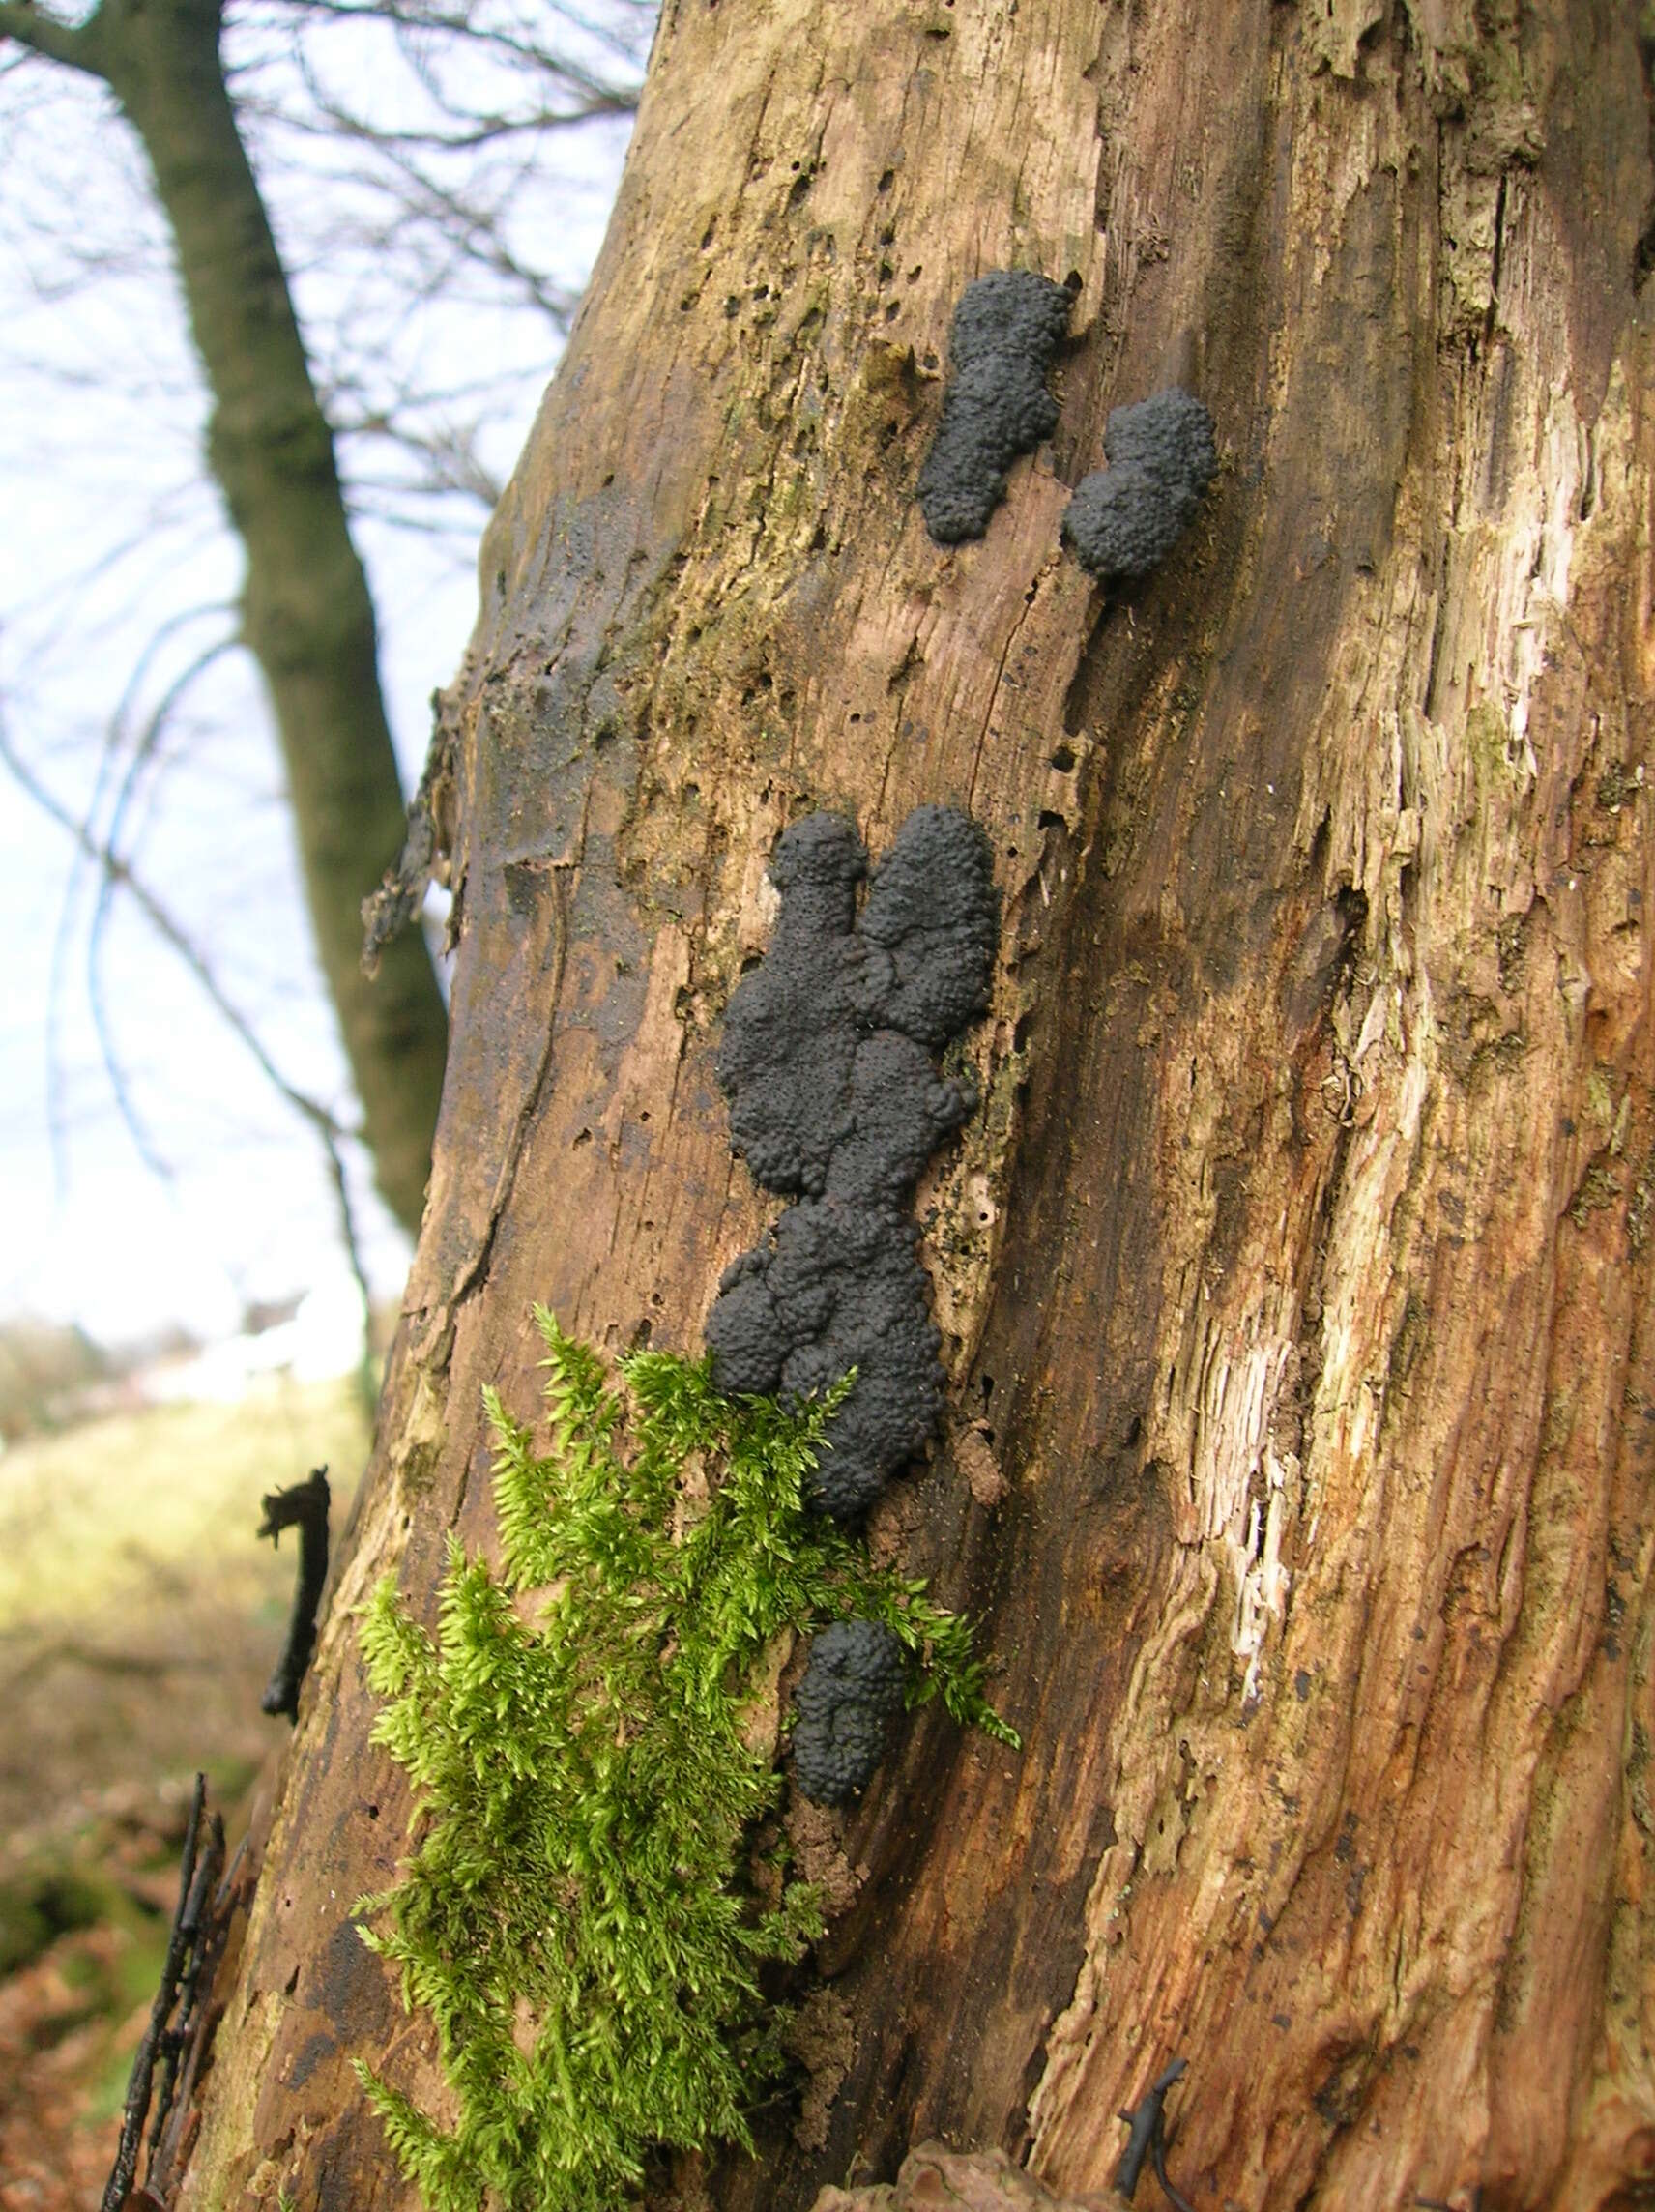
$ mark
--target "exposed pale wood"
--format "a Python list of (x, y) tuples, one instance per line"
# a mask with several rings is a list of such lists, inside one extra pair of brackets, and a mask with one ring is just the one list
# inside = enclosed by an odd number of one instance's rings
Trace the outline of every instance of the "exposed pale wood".
[[(1625, 10), (1553, 4), (1502, 29), (1488, 9), (894, 0), (875, 11), (778, 0), (669, 4), (621, 201), (588, 306), (483, 556), (484, 618), (457, 691), (453, 867), (463, 922), (436, 1179), (357, 1527), (280, 1796), (185, 2202), (404, 2203), (346, 2068), (359, 2051), (433, 2095), (431, 2053), (348, 1930), (349, 1899), (390, 1876), (407, 1807), (368, 1730), (348, 1612), (389, 1562), (429, 1594), (448, 1529), (489, 1537), (480, 1385), (532, 1402), (531, 1298), (610, 1342), (694, 1344), (718, 1273), (769, 1212), (732, 1158), (711, 1062), (727, 990), (764, 933), (763, 857), (799, 806), (852, 804), (876, 849), (916, 800), (966, 800), (992, 829), (1006, 906), (995, 1014), (976, 1041), (987, 1105), (922, 1195), (965, 1449), (899, 1488), (876, 1533), (986, 1615), (1022, 1758), (918, 1724), (844, 1837), (847, 1907), (821, 1952), (857, 2037), (819, 2148), (772, 2136), (708, 2184), (723, 2206), (807, 2206), (823, 2181), (887, 2177), (921, 2137), (1010, 2151), (1063, 2195), (1104, 2187), (1123, 2140), (1117, 2115), (1182, 2051), (1175, 2177), (1202, 2204), (1391, 2207), (1426, 2197), (1611, 2211), (1655, 2172), (1649, 1804), (1655, 1147), (1650, 1032), (1651, 320), (1632, 282), (1651, 187), (1647, 94)], [(952, 303), (973, 275), (1012, 262), (1083, 280), (1054, 449), (1021, 467), (984, 545), (939, 552), (912, 502)], [(1098, 461), (1107, 408), (1176, 377), (1212, 405), (1226, 466), (1191, 540), (1131, 603), (1107, 610), (1056, 543), (1066, 483)]]
[(1081, 2199), (1057, 2199), (1031, 2176), (1009, 2162), (1003, 2152), (958, 2153), (938, 2142), (917, 2145), (904, 2161), (896, 2181), (845, 2189), (828, 2186), (819, 2195), (812, 2212), (947, 2212), (956, 2205), (963, 2212), (1112, 2212), (1129, 2200), (1112, 2191), (1086, 2194)]

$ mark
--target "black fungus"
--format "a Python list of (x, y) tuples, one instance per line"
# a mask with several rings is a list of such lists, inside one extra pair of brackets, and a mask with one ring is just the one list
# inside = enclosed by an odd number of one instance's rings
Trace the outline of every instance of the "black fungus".
[(944, 544), (981, 537), (1005, 488), (1005, 472), (1013, 461), (1050, 436), (1058, 424), (1059, 406), (1046, 388), (1045, 377), (1066, 332), (1073, 296), (1066, 287), (1030, 271), (997, 271), (969, 285), (955, 309), (950, 335), (950, 370), (937, 434), (917, 479), (917, 494), (931, 538)]
[(1109, 417), (1104, 441), (1109, 469), (1088, 475), (1076, 489), (1063, 521), (1062, 533), (1083, 565), (1101, 581), (1138, 579), (1147, 574), (1163, 560), (1192, 519), (1218, 465), (1211, 418), (1204, 404), (1182, 390), (1169, 389), (1134, 405), (1115, 409)]
[(858, 1795), (871, 1779), (883, 1755), (887, 1729), (905, 1702), (902, 1644), (890, 1629), (874, 1621), (854, 1619), (834, 1622), (812, 1640), (806, 1672), (793, 1696), (797, 1719), (791, 1741), (795, 1771), (800, 1793), (817, 1804), (840, 1805)]
[(804, 1398), (857, 1369), (858, 1379), (834, 1421), (813, 1479), (814, 1501), (838, 1521), (855, 1521), (875, 1499), (886, 1475), (931, 1435), (942, 1409), (944, 1380), (908, 1199), (931, 1153), (974, 1109), (974, 1086), (940, 1076), (932, 1057), (984, 1010), (998, 932), (998, 903), (986, 838), (961, 811), (926, 805), (911, 812), (871, 882), (859, 918), (855, 899), (867, 859), (853, 823), (829, 812), (807, 816), (784, 832), (769, 867), (782, 900), (769, 952), (732, 995), (716, 1069), (730, 1102), (732, 1144), (764, 1188), (797, 1198), (759, 1243), (727, 1268), (705, 1331), (723, 1391)]
[(924, 1444), (941, 1415), (944, 1392), (938, 1332), (928, 1314), (926, 1274), (915, 1251), (915, 1228), (898, 1208), (864, 1207), (827, 1199), (803, 1201), (786, 1209), (760, 1246), (742, 1255), (725, 1273), (705, 1331), (720, 1389), (801, 1397), (827, 1389), (855, 1365), (857, 1380), (834, 1419), (810, 1482), (813, 1501), (837, 1521), (855, 1522), (877, 1498), (887, 1473)]

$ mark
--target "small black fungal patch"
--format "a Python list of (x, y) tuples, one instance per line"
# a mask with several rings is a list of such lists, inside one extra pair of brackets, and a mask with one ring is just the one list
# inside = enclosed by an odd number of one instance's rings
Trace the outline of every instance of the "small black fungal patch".
[(715, 1068), (730, 1102), (732, 1144), (764, 1188), (797, 1198), (758, 1244), (726, 1269), (705, 1330), (717, 1386), (727, 1393), (811, 1395), (857, 1368), (858, 1378), (833, 1422), (813, 1479), (814, 1501), (836, 1520), (854, 1522), (877, 1497), (886, 1475), (930, 1436), (942, 1412), (944, 1380), (908, 1199), (930, 1155), (976, 1106), (974, 1085), (940, 1076), (932, 1057), (984, 1010), (998, 933), (998, 901), (986, 837), (959, 809), (925, 805), (909, 814), (856, 911), (867, 855), (851, 821), (823, 811), (793, 824), (779, 841), (769, 870), (782, 899), (769, 952), (732, 994)]
[(791, 1740), (795, 1773), (799, 1791), (817, 1805), (842, 1805), (861, 1793), (880, 1763), (888, 1728), (904, 1704), (903, 1647), (894, 1633), (883, 1624), (863, 1619), (835, 1621), (812, 1640), (806, 1671), (793, 1697), (797, 1720)]
[(262, 1699), (262, 1711), (297, 1720), (300, 1690), (314, 1649), (318, 1610), (328, 1571), (330, 1491), (325, 1467), (313, 1470), (305, 1481), (263, 1496), (263, 1519), (257, 1533), (278, 1546), (281, 1529), (294, 1525), (299, 1528), (299, 1560), (294, 1600), (285, 1645)]
[(1066, 332), (1073, 295), (1067, 287), (1030, 271), (995, 271), (973, 281), (960, 298), (950, 331), (950, 371), (936, 437), (919, 473), (916, 489), (929, 534), (944, 545), (984, 536), (991, 513), (1005, 492), (1005, 472), (1014, 460), (1051, 435), (1060, 420), (1058, 404), (1046, 388), (1045, 377)]
[(1102, 582), (1138, 579), (1149, 573), (1165, 558), (1192, 519), (1218, 465), (1211, 417), (1203, 403), (1184, 391), (1170, 388), (1139, 403), (1112, 410), (1103, 440), (1109, 468), (1087, 476), (1076, 489), (1062, 524), (1062, 535), (1084, 566)]

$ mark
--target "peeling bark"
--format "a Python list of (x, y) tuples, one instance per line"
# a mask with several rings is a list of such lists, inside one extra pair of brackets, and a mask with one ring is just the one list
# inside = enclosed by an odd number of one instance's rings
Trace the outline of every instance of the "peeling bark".
[[(353, 2208), (407, 2202), (347, 2071), (353, 2052), (431, 2098), (435, 2056), (349, 1931), (349, 1900), (392, 1877), (408, 1808), (369, 1728), (350, 1613), (387, 1565), (428, 1600), (450, 1530), (489, 1538), (482, 1383), (530, 1400), (533, 1297), (601, 1341), (695, 1344), (722, 1264), (754, 1240), (767, 1208), (732, 1157), (711, 1066), (722, 1004), (768, 926), (762, 869), (779, 826), (815, 803), (852, 808), (876, 857), (915, 803), (966, 803), (993, 835), (1005, 916), (994, 1013), (973, 1046), (985, 1106), (919, 1193), (959, 1440), (893, 1490), (872, 1532), (985, 1618), (1020, 1759), (924, 1715), (838, 1836), (840, 1911), (816, 1960), (855, 2027), (802, 2138), (771, 2114), (758, 2159), (677, 2178), (680, 2201), (803, 2208), (826, 2182), (886, 2180), (923, 2137), (1007, 2154), (1063, 2197), (1108, 2188), (1131, 2106), (1182, 2052), (1173, 2172), (1196, 2204), (1626, 2206), (1655, 2176), (1651, 1852), (1654, 1095), (1650, 1019), (1651, 320), (1637, 284), (1651, 182), (1649, 115), (1633, 29), (1616, 7), (1143, 5), (669, 3), (615, 219), (570, 350), (483, 551), (480, 628), (447, 712), (459, 952), (431, 1203), (356, 1524), (280, 1789), (183, 2203)], [(1080, 277), (1054, 444), (1016, 469), (983, 544), (939, 550), (914, 504), (953, 303), (983, 269)], [(1058, 546), (1066, 488), (1097, 463), (1108, 410), (1177, 381), (1213, 411), (1222, 470), (1188, 538), (1129, 599), (1106, 600)]]

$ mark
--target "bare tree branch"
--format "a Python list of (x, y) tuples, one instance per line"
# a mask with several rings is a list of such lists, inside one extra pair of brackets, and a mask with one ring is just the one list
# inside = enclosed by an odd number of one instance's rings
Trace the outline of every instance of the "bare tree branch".
[(17, 754), (4, 731), (0, 729), (0, 759), (29, 795), (79, 843), (113, 882), (126, 890), (146, 919), (190, 972), (218, 1013), (253, 1058), (274, 1088), (305, 1118), (337, 1135), (354, 1135), (326, 1107), (290, 1084), (275, 1065), (250, 1025), (227, 997), (194, 944), (123, 859), (102, 844), (38, 780)]
[(0, 37), (9, 37), (36, 54), (93, 74), (102, 75), (95, 34), (96, 15), (86, 26), (75, 27), (41, 11), (24, 0), (0, 0)]
[[(574, 68), (566, 53), (496, 24), (478, 24), (472, 9), (423, 6), (417, 0), (284, 0), (284, 12), (296, 18), (385, 21), (410, 33), (441, 35), (500, 52), (515, 64), (566, 73)], [(612, 8), (608, 19), (566, 7), (549, 6), (543, 13), (608, 51), (634, 70), (654, 19), (654, 8), (634, 1)], [(616, 29), (617, 18), (629, 26), (625, 31)]]
[[(75, 840), (50, 955), (45, 1044), (48, 1133), (57, 1186), (61, 1192), (68, 1180), (64, 1145), (66, 1120), (58, 1033), (69, 955), (84, 869), (98, 855), (94, 841)], [(181, 630), (209, 613), (233, 616), (233, 608), (189, 608), (160, 625), (137, 657), (106, 729), (93, 790), (82, 819), (89, 830), (98, 821), (123, 745), (126, 722), (134, 699), (158, 654)], [(165, 1181), (173, 1172), (139, 1118), (104, 1015), (94, 949), (89, 975), (95, 1029), (119, 1113), (147, 1166)], [(102, 842), (113, 848), (118, 842), (119, 825), (136, 782), (189, 684), (235, 641), (227, 637), (195, 657), (183, 675), (171, 684), (138, 738), (132, 763), (118, 791), (112, 823)], [(93, 931), (100, 934), (112, 878), (103, 871)]]
[(330, 1108), (290, 1082), (276, 1065), (255, 1031), (223, 990), (203, 955), (186, 931), (121, 857), (101, 840), (40, 779), (16, 750), (4, 724), (0, 722), (0, 760), (28, 796), (79, 845), (112, 883), (126, 891), (156, 932), (186, 966), (219, 1015), (253, 1059), (269, 1082), (294, 1111), (332, 1142), (358, 1138), (359, 1132), (339, 1121)]
[[(125, 889), (156, 931), (183, 962), (219, 1014), (288, 1106), (308, 1124), (322, 1146), (335, 1201), (341, 1240), (366, 1314), (371, 1307), (371, 1290), (343, 1157), (343, 1144), (360, 1141), (360, 1132), (340, 1121), (329, 1107), (283, 1077), (249, 1023), (229, 999), (192, 940), (106, 841), (101, 840), (47, 788), (19, 756), (0, 721), (0, 759), (29, 797), (64, 830), (103, 873), (105, 894), (113, 886)], [(151, 1151), (137, 1118), (124, 1105), (124, 1117), (150, 1167), (166, 1178), (171, 1170)], [(110, 1078), (120, 1099), (125, 1078), (102, 1026), (99, 1033)], [(102, 1022), (101, 999), (95, 1010)]]
[[(100, 841), (104, 859), (87, 940), (88, 999), (102, 1059), (123, 1119), (151, 1170), (170, 1180), (171, 1171), (140, 1121), (119, 1058), (105, 997), (102, 956), (118, 879), (115, 864), (129, 865), (120, 850), (122, 829), (139, 780), (170, 722), (173, 712), (197, 678), (239, 644), (238, 635), (218, 639), (203, 651), (170, 683), (140, 733), (126, 773), (117, 789), (106, 827)], [(76, 857), (89, 858), (81, 847)]]

